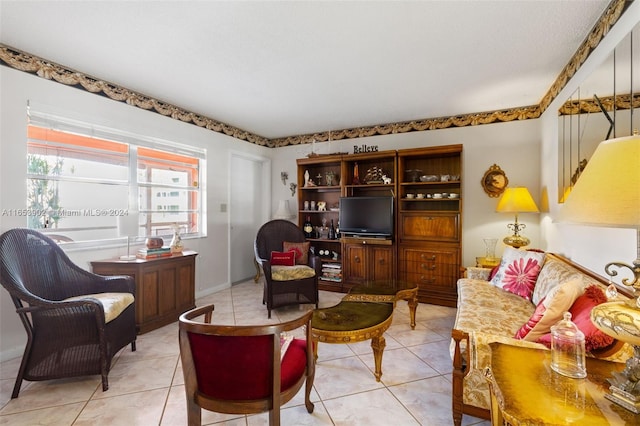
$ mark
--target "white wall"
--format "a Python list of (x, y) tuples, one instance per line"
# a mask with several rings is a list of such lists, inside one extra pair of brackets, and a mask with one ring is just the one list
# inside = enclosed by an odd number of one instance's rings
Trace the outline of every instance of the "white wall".
[[(629, 263), (636, 259), (636, 234), (634, 230), (572, 225), (555, 222), (562, 207), (558, 202), (558, 178), (557, 174), (558, 156), (558, 119), (557, 112), (561, 105), (598, 66), (602, 63), (618, 44), (640, 21), (640, 2), (634, 2), (611, 30), (592, 54), (543, 115), (540, 120), (542, 135), (540, 182), (542, 190), (548, 192), (548, 212), (541, 216), (540, 231), (541, 243), (547, 250), (565, 255), (582, 265), (601, 275), (605, 275), (603, 266), (610, 261), (623, 261)], [(634, 81), (639, 82), (640, 78), (636, 67)], [(612, 196), (615, 196), (615, 188), (612, 188)], [(607, 134), (605, 127), (603, 137)]]
[[(532, 240), (531, 246), (564, 254), (595, 271), (601, 271), (606, 262), (616, 259), (631, 261), (635, 256), (635, 235), (634, 231), (570, 226), (553, 223), (560, 207), (557, 203), (557, 145), (558, 141), (557, 112), (559, 104), (573, 92), (581, 80), (605, 58), (607, 54), (640, 19), (640, 2), (635, 2), (589, 60), (541, 119), (459, 128), (371, 137), (331, 143), (331, 152), (353, 152), (353, 145), (377, 145), (380, 150), (387, 150), (463, 143), (463, 265), (473, 265), (476, 257), (484, 254), (483, 237), (503, 238), (509, 233), (505, 225), (513, 221), (513, 217), (494, 212), (497, 200), (486, 196), (479, 182), (486, 170), (495, 163), (505, 171), (512, 185), (523, 185), (528, 187), (543, 213), (521, 215), (520, 220), (528, 226), (524, 233)], [(208, 175), (205, 183), (208, 191), (207, 238), (186, 241), (186, 246), (199, 252), (196, 274), (196, 291), (199, 296), (228, 286), (229, 243), (228, 238), (229, 216), (220, 212), (220, 205), (229, 203), (228, 161), (230, 148), (272, 158), (272, 214), (281, 199), (289, 199), (292, 211), (297, 210), (296, 197), (291, 195), (288, 184), (296, 181), (296, 160), (310, 153), (311, 145), (268, 149), (132, 107), (95, 95), (4, 67), (0, 67), (0, 209), (23, 208), (26, 197), (26, 106), (28, 100), (54, 106), (106, 126), (208, 148)], [(20, 355), (25, 341), (25, 334), (5, 290), (0, 292), (0, 360)], [(96, 250), (68, 253), (75, 262), (88, 269), (90, 260), (107, 258), (122, 254), (127, 250), (123, 249)], [(21, 218), (0, 216), (0, 231), (25, 225)], [(329, 142), (315, 145), (317, 153), (329, 153)], [(290, 173), (286, 187), (280, 180), (281, 170)], [(504, 246), (500, 242), (496, 253), (500, 255)]]
[[(229, 254), (228, 213), (221, 213), (220, 204), (229, 204), (229, 149), (266, 157), (273, 155), (273, 150), (256, 145), (143, 110), (80, 90), (47, 80), (6, 67), (0, 67), (0, 212), (5, 209), (25, 208), (26, 195), (26, 109), (28, 101), (55, 107), (56, 111), (63, 111), (76, 118), (134, 133), (206, 148), (208, 155), (206, 187), (207, 193), (206, 238), (185, 240), (185, 246), (199, 252), (196, 264), (196, 295), (200, 296), (229, 286)], [(26, 340), (26, 336), (7, 292), (0, 289), (0, 360), (21, 355)], [(72, 251), (68, 253), (72, 260), (90, 271), (90, 261), (126, 254), (125, 247), (99, 250)], [(25, 217), (0, 216), (0, 232), (26, 225)]]
[[(527, 120), (507, 123), (379, 136), (331, 142), (331, 151), (328, 142), (315, 144), (315, 152), (320, 154), (332, 152), (353, 152), (353, 145), (378, 146), (379, 151), (456, 144), (463, 144), (463, 255), (463, 265), (475, 265), (475, 257), (485, 255), (484, 237), (498, 238), (499, 242), (496, 249), (496, 254), (501, 255), (504, 245), (501, 239), (512, 233), (505, 226), (514, 221), (514, 216), (496, 213), (497, 198), (490, 198), (484, 191), (481, 185), (481, 180), (486, 170), (495, 163), (505, 171), (511, 186), (521, 185), (527, 186), (538, 205), (540, 200), (539, 174), (540, 166), (540, 133), (538, 120)], [(273, 174), (274, 196), (279, 185), (283, 188), (279, 176), (281, 171), (288, 171), (291, 178), (296, 175), (295, 159), (304, 157), (311, 152), (311, 145), (276, 148), (278, 154), (273, 160)], [(538, 222), (540, 214), (522, 214), (518, 219), (528, 226), (523, 234), (531, 239), (531, 247), (541, 247)], [(289, 198), (293, 210), (297, 210), (297, 198)]]

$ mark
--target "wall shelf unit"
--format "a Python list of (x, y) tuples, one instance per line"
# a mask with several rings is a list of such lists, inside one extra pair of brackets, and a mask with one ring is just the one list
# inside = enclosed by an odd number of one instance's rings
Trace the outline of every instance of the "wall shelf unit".
[[(306, 220), (310, 220), (316, 232), (309, 240), (316, 253), (320, 254), (327, 276), (320, 277), (320, 289), (345, 292), (355, 285), (372, 281), (399, 280), (417, 283), (419, 301), (455, 307), (457, 301), (456, 282), (460, 275), (462, 234), (461, 230), (462, 204), (462, 144), (436, 147), (386, 151), (360, 154), (342, 154), (319, 156), (297, 160), (298, 192), (298, 225), (302, 228)], [(365, 238), (345, 238), (329, 240), (326, 233), (316, 231), (332, 221), (339, 231), (339, 197), (367, 197), (391, 195), (394, 199), (395, 231), (391, 239)], [(326, 202), (326, 211), (318, 211), (318, 202)], [(316, 208), (310, 208), (313, 201)]]
[(461, 190), (462, 152), (462, 144), (438, 147), (404, 150), (398, 151), (398, 175), (401, 179), (397, 220), (398, 248), (398, 270), (400, 279), (417, 283), (419, 301), (455, 307), (457, 302), (456, 282), (460, 275), (462, 236), (462, 194)]

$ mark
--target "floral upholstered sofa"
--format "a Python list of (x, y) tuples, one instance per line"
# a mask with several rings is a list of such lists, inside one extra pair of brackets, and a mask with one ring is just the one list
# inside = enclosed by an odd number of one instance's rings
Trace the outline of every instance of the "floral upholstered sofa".
[[(632, 355), (632, 349), (628, 345), (615, 341), (595, 328), (589, 319), (591, 308), (608, 299), (605, 295), (608, 284), (605, 279), (559, 255), (515, 249), (507, 246), (500, 265), (493, 270), (478, 268), (468, 268), (466, 277), (458, 280), (458, 306), (456, 319), (452, 333), (451, 353), (453, 361), (452, 385), (453, 419), (455, 425), (460, 425), (463, 414), (489, 419), (490, 396), (488, 387), (483, 371), (490, 363), (489, 343), (498, 342), (525, 347), (546, 348), (550, 346), (550, 327), (560, 320), (564, 312), (571, 311), (573, 320), (584, 333), (588, 355), (623, 362)], [(619, 288), (618, 298), (628, 298), (629, 294)]]

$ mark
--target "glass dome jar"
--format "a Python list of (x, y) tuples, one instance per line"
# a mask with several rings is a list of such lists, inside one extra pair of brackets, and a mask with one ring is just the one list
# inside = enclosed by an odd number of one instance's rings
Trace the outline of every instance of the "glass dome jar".
[(558, 373), (571, 378), (582, 378), (586, 377), (585, 343), (585, 336), (571, 320), (571, 312), (565, 312), (561, 321), (551, 327), (551, 356), (552, 354), (551, 368)]

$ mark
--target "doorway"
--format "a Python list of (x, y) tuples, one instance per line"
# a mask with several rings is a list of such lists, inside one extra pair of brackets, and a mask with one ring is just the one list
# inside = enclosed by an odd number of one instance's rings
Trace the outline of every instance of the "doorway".
[(240, 152), (230, 152), (230, 173), (229, 244), (230, 249), (229, 264), (229, 275), (231, 284), (247, 280), (255, 275), (253, 244), (257, 232), (260, 226), (269, 220), (271, 208), (271, 164), (270, 159)]

